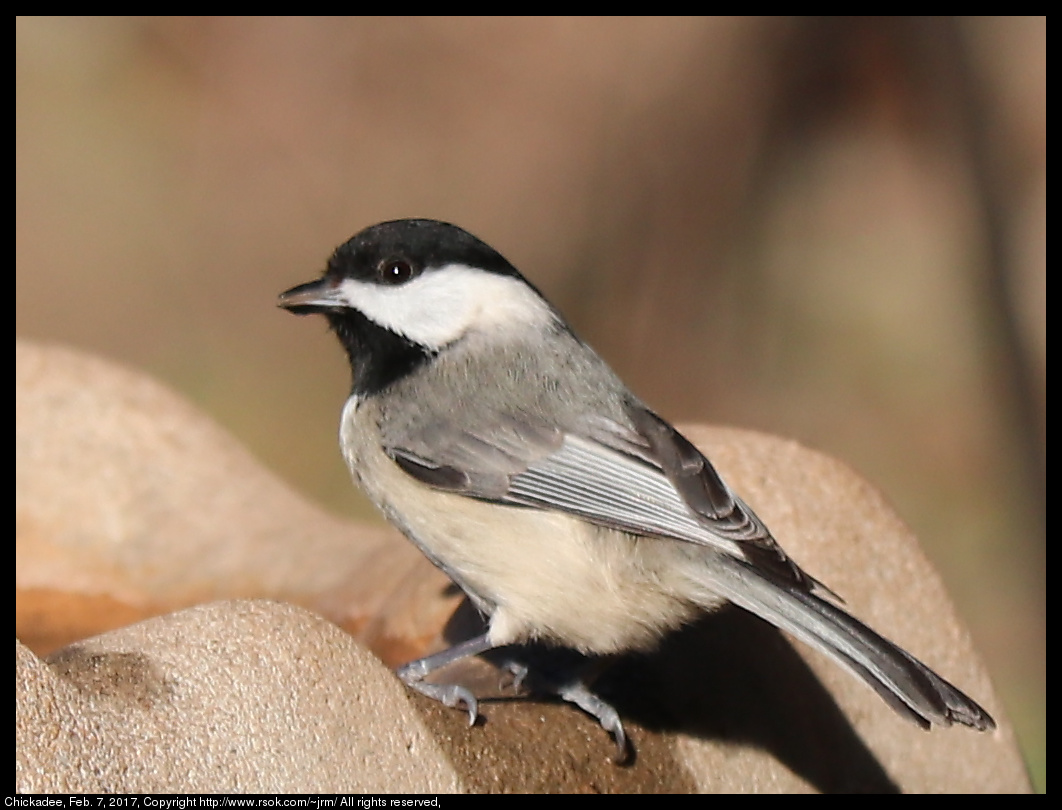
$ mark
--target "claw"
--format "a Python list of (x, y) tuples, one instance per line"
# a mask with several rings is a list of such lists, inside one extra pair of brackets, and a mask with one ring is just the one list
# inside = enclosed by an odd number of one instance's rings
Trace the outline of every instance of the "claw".
[(557, 694), (563, 699), (574, 704), (598, 720), (601, 727), (613, 737), (616, 745), (616, 754), (612, 760), (618, 765), (627, 764), (630, 760), (631, 751), (625, 731), (618, 713), (614, 708), (592, 692), (581, 680), (565, 684), (557, 690)]
[(469, 714), (469, 726), (474, 725), (479, 717), (477, 700), (470, 690), (458, 684), (441, 684), (427, 683), (423, 679), (432, 672), (460, 659), (483, 652), (491, 648), (489, 638), (484, 634), (456, 645), (446, 650), (408, 663), (397, 669), (396, 674), (406, 685), (422, 694), (440, 702), (450, 708), (457, 708), (462, 702)]
[(436, 700), (449, 708), (458, 708), (462, 703), (469, 714), (469, 726), (474, 725), (479, 717), (478, 708), (478, 701), (470, 690), (458, 684), (436, 684), (423, 682), (421, 673), (403, 666), (397, 673), (400, 679), (409, 687), (424, 695)]
[(504, 663), (505, 670), (506, 668), (513, 677), (512, 687), (515, 691), (519, 691), (522, 687), (531, 669), (525, 664), (513, 660), (509, 660)]

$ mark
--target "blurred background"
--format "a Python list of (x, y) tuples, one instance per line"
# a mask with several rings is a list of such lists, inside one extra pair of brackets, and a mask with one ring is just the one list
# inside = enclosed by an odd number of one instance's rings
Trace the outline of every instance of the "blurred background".
[(793, 438), (844, 460), (884, 491), (934, 559), (984, 655), (1021, 738), (1037, 786), (1046, 790), (1045, 399), (1046, 363), (1046, 18), (48, 18), (16, 19), (16, 336), (74, 345), (152, 374), (196, 402), (295, 487), (335, 512), (370, 518), (336, 450), (336, 422), (350, 379), (341, 351), (321, 320), (298, 321), (274, 306), (279, 291), (317, 276), (333, 248), (367, 224), (416, 215), (454, 221), (495, 246), (541, 288), (642, 397), (668, 418), (754, 428)]

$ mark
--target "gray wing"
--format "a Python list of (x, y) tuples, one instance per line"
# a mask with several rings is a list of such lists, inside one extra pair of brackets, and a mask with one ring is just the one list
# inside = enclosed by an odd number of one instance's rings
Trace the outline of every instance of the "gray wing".
[(704, 455), (668, 423), (641, 406), (629, 406), (630, 427), (604, 417), (592, 417), (567, 430), (507, 414), (468, 430), (442, 420), (385, 447), (385, 451), (406, 473), (434, 488), (507, 505), (552, 509), (572, 514), (591, 523), (638, 535), (651, 535), (699, 544), (744, 560), (808, 591), (819, 584), (788, 559), (757, 515), (732, 493)]

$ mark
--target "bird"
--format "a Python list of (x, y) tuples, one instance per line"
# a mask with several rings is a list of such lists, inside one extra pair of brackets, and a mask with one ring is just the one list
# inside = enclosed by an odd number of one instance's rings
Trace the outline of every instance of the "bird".
[[(323, 314), (347, 354), (353, 383), (340, 418), (340, 448), (354, 479), (382, 514), (461, 589), (486, 621), (484, 633), (399, 667), (396, 674), (408, 687), (478, 719), (478, 702), (461, 684), (428, 682), (427, 676), (461, 659), (516, 645), (542, 644), (598, 658), (652, 650), (669, 634), (728, 603), (741, 607), (830, 657), (866, 682), (898, 713), (925, 728), (956, 723), (984, 731), (996, 727), (990, 713), (923, 663), (849, 614), (836, 595), (790, 559), (757, 514), (731, 489), (700, 450), (638, 398), (533, 285), (501, 253), (457, 225), (430, 219), (399, 219), (367, 227), (334, 250), (321, 277), (282, 292), (277, 304), (295, 314)], [(621, 761), (629, 745), (620, 714), (577, 673), (548, 679), (551, 691), (593, 716), (613, 738)], [(519, 679), (527, 667), (513, 665)]]

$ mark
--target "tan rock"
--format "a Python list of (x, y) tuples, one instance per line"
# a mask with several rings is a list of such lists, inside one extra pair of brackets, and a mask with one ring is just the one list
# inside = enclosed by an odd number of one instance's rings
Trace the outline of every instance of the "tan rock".
[(457, 775), (410, 702), (404, 688), (375, 657), (337, 627), (304, 610), (280, 602), (236, 601), (213, 603), (162, 616), (68, 646), (44, 663), (18, 644), (16, 651), (16, 789), (23, 792), (213, 792), (304, 793), (451, 792), (461, 789)]

